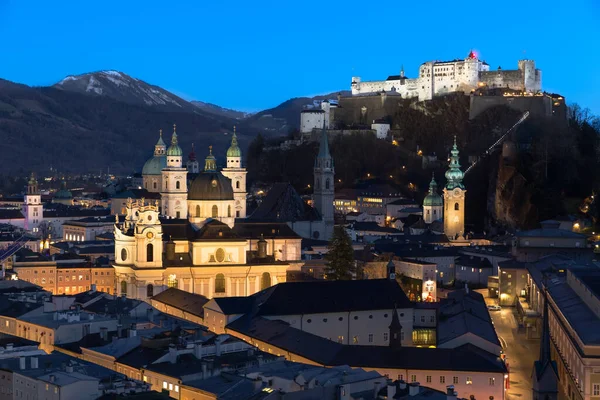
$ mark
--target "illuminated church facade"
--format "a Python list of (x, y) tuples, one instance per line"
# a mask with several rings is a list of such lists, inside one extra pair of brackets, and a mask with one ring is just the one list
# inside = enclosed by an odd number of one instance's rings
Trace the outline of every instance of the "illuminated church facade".
[[(170, 146), (166, 149), (161, 135), (153, 157), (145, 164), (143, 172), (144, 187), (150, 190), (160, 186), (161, 200), (150, 203), (143, 200), (127, 200), (123, 222), (117, 215), (114, 227), (115, 241), (115, 260), (113, 265), (117, 283), (116, 292), (131, 298), (146, 300), (170, 287), (174, 287), (211, 298), (215, 297), (248, 296), (277, 283), (285, 282), (288, 271), (299, 270), (301, 255), (301, 238), (284, 222), (246, 221), (246, 170), (242, 166), (242, 155), (234, 132), (231, 146), (227, 152), (227, 167), (219, 171), (211, 148), (205, 160), (204, 170), (199, 172), (188, 185), (187, 170), (183, 162), (177, 134), (174, 130)], [(165, 161), (155, 161), (164, 155)], [(162, 167), (159, 178), (157, 167)]]

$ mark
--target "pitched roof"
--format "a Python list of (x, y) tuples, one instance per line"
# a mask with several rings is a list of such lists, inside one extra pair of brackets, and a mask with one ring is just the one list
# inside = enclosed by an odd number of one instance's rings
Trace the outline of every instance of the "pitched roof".
[(290, 228), (286, 223), (280, 222), (240, 221), (236, 221), (232, 231), (239, 237), (251, 239), (258, 238), (262, 235), (266, 238), (283, 238), (300, 239), (301, 237)]
[(253, 318), (246, 316), (229, 323), (226, 328), (301, 356), (317, 363), (328, 366), (347, 365), (355, 367), (405, 369), (491, 372), (504, 373), (506, 369), (500, 358), (469, 344), (452, 349), (405, 347), (394, 349), (384, 346), (343, 345), (310, 333), (293, 328), (287, 323), (280, 320), (270, 320), (260, 317)]
[(320, 220), (321, 217), (316, 209), (304, 202), (293, 187), (288, 183), (275, 183), (261, 203), (248, 219), (253, 220), (282, 221), (282, 222), (295, 221), (313, 221)]
[(308, 282), (291, 282), (281, 283), (272, 287), (267, 299), (258, 306), (258, 315), (274, 315), (313, 314), (349, 311), (378, 310), (398, 308), (410, 308), (411, 304), (403, 290), (395, 280), (383, 279), (374, 279), (372, 280), (350, 280), (328, 281), (321, 280)]
[(210, 300), (202, 295), (192, 293), (174, 288), (170, 288), (152, 297), (151, 302), (156, 301), (187, 312), (191, 314), (196, 315), (202, 318), (204, 317), (204, 311), (203, 306)]

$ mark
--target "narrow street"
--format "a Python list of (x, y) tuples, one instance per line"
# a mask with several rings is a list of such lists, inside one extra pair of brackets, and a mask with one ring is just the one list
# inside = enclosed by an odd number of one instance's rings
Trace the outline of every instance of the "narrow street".
[[(509, 368), (509, 376), (510, 386), (507, 390), (506, 400), (531, 400), (531, 387), (532, 383), (531, 376), (534, 361), (538, 359), (539, 355), (539, 339), (527, 339), (525, 332), (518, 332), (518, 327), (516, 315), (516, 309), (511, 307), (506, 307), (499, 311), (490, 311), (491, 316), (498, 336), (503, 348)], [(486, 298), (486, 304), (496, 304), (496, 299)]]

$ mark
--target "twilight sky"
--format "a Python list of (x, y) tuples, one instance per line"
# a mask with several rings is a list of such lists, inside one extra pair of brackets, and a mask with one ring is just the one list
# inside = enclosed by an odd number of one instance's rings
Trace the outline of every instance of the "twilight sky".
[(472, 47), (494, 68), (515, 69), (519, 58), (533, 58), (542, 72), (543, 90), (561, 94), (600, 115), (600, 0), (504, 0), (500, 3), (478, 0), (446, 1), (432, 0), (426, 3), (418, 1), (375, 1), (331, 0), (327, 1), (195, 0), (154, 1), (124, 0), (83, 1), (79, 0), (0, 0), (0, 78), (30, 85), (50, 85), (69, 75), (107, 69), (115, 69), (169, 90), (189, 100), (195, 99), (246, 111), (255, 111), (274, 106), (289, 98), (350, 89), (351, 76), (360, 76), (364, 80), (377, 80), (398, 73), (403, 63), (408, 77), (416, 77), (419, 64), (426, 61), (464, 58)]

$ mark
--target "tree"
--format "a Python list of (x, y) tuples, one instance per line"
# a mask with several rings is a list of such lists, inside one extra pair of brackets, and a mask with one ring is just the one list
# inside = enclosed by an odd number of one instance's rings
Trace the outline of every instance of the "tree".
[(327, 269), (326, 274), (327, 279), (332, 280), (351, 280), (356, 270), (354, 258), (354, 252), (351, 239), (342, 226), (336, 226), (328, 246), (328, 252), (325, 256)]

